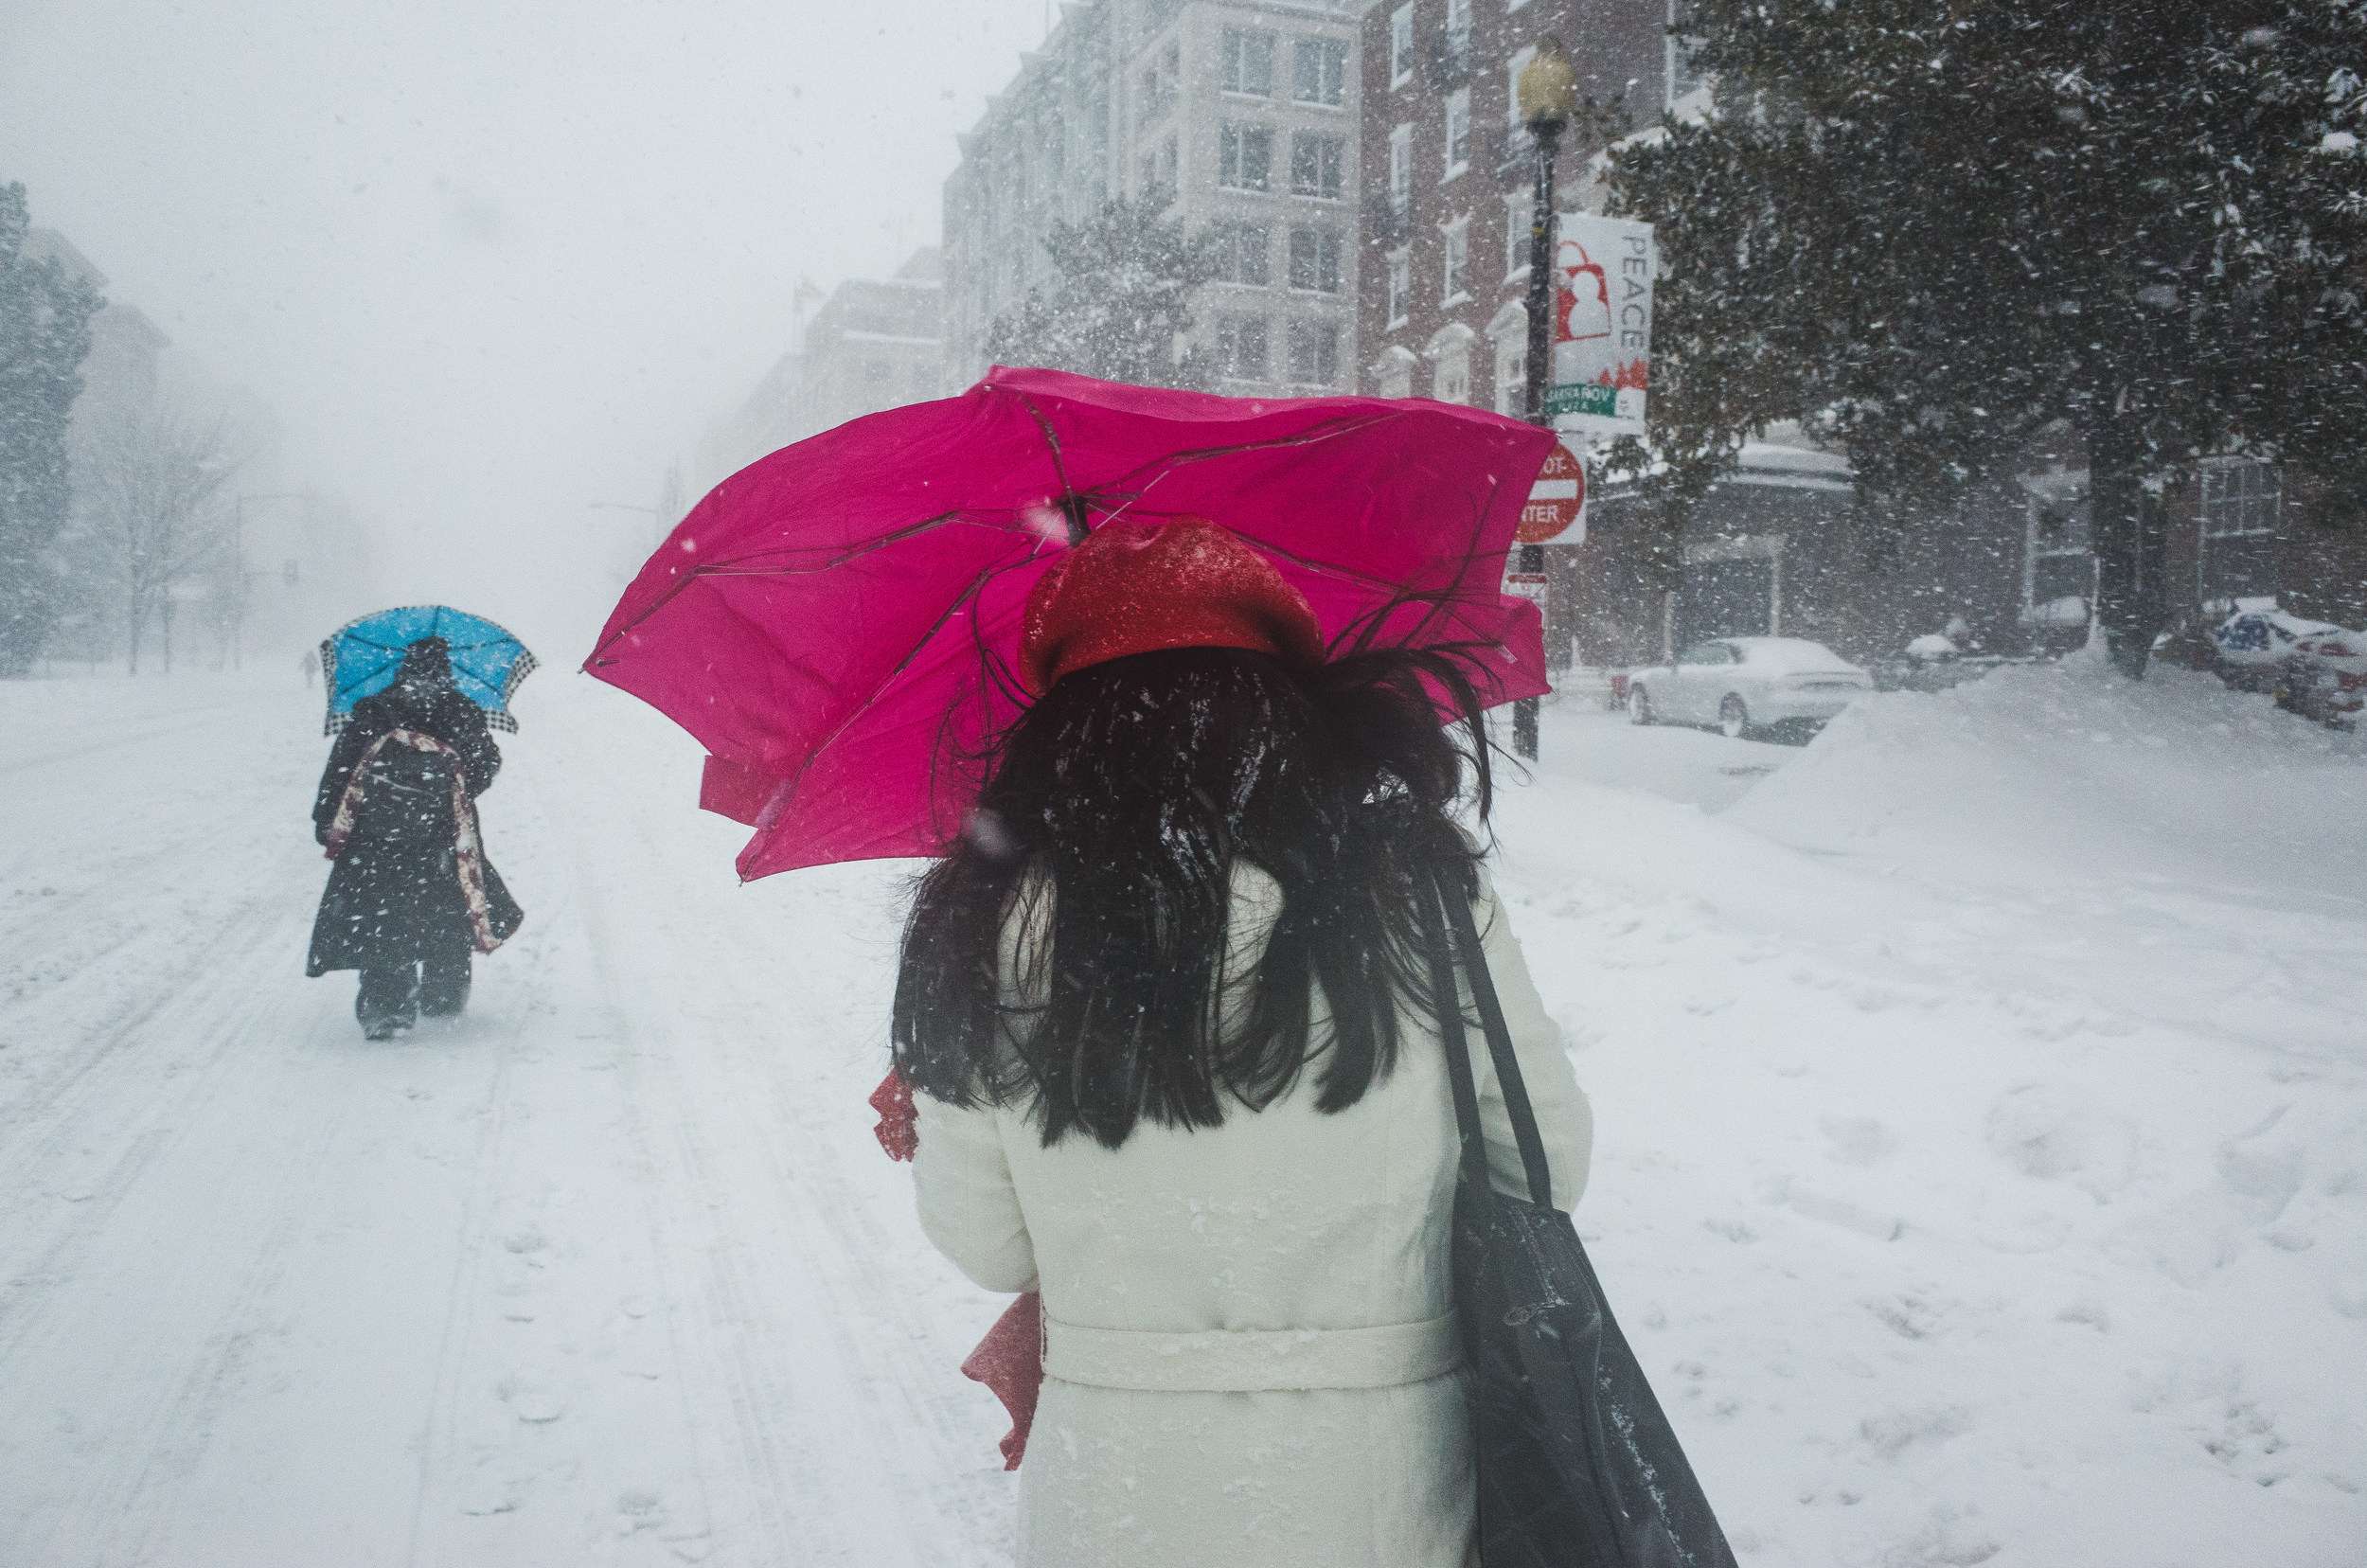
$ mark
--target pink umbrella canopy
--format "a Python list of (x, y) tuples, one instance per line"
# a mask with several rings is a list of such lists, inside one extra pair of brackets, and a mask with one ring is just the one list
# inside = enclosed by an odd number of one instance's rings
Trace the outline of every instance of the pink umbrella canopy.
[(1499, 591), (1516, 521), (1553, 439), (1550, 432), (1468, 407), (1431, 401), (1347, 398), (1256, 400), (1125, 385), (1053, 371), (997, 367), (960, 397), (872, 414), (770, 454), (720, 484), (685, 518), (623, 595), (584, 668), (672, 717), (710, 752), (701, 804), (756, 828), (737, 864), (743, 879), (830, 862), (936, 854), (962, 829), (977, 780), (964, 761), (1025, 703), (1014, 668), (1023, 606), (1037, 579), (1081, 532), (1108, 519), (1210, 518), (1261, 549), (1308, 597), (1332, 647), (1477, 645), (1484, 697), (1490, 704), (1547, 691), (1537, 608)]

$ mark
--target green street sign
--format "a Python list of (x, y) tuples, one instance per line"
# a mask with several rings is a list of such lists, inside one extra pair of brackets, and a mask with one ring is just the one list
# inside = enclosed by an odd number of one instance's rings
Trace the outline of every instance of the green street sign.
[(1617, 414), (1618, 388), (1611, 385), (1582, 383), (1552, 386), (1546, 394), (1546, 412), (1550, 415), (1576, 414), (1613, 417)]

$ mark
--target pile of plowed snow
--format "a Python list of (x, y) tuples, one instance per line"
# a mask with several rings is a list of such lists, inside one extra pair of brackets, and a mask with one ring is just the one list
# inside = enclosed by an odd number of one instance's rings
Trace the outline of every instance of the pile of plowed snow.
[(1803, 849), (1909, 862), (1919, 871), (1987, 885), (2173, 880), (2251, 899), (2330, 897), (2367, 909), (2367, 739), (2309, 724), (2276, 709), (2268, 697), (2230, 691), (2212, 676), (2161, 666), (2134, 684), (2082, 657), (2062, 664), (2002, 668), (1987, 679), (1934, 695), (1890, 693), (1853, 705), (1806, 752), (1735, 807), (1730, 819)]
[[(2082, 661), (2016, 669), (1939, 695), (1884, 694), (1860, 704), (1726, 811), (1709, 811), (1559, 764), (1504, 799), (1499, 884), (1599, 1118), (1594, 1178), (1577, 1216), (1614, 1301), (1747, 1562), (1765, 1564), (2114, 1564), (2350, 1568), (2367, 1547), (2367, 747), (2176, 669), (2133, 685)], [(1573, 717), (1546, 734), (1547, 756), (1657, 743)]]

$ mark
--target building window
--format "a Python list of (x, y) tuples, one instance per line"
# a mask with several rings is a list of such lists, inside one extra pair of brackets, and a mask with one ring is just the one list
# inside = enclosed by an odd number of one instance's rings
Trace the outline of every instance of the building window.
[(1496, 342), (1494, 369), (1495, 388), (1494, 404), (1496, 413), (1516, 419), (1525, 417), (1525, 333), (1519, 336), (1507, 336)]
[(1442, 272), (1443, 303), (1450, 304), (1468, 297), (1468, 218), (1459, 218), (1450, 223), (1442, 226)]
[[(1672, 32), (1667, 39), (1665, 66), (1668, 102), (1671, 106), (1706, 85), (1707, 78), (1695, 64), (1694, 59), (1703, 40)], [(1670, 10), (1672, 27), (1676, 20), (1673, 3)]]
[(1291, 289), (1335, 294), (1341, 292), (1341, 241), (1338, 232), (1326, 228), (1300, 227), (1291, 229), (1290, 236), (1289, 279)]
[(1439, 401), (1457, 403), (1468, 403), (1470, 396), (1469, 355), (1469, 338), (1466, 332), (1450, 332), (1434, 349), (1433, 396)]
[(2200, 545), (2198, 555), (2198, 598), (2204, 604), (2227, 603), (2238, 598), (2273, 597), (2277, 594), (2276, 542), (2281, 508), (2281, 473), (2276, 468), (2257, 462), (2208, 467), (2201, 473)]
[(1469, 88), (1459, 88), (1446, 98), (1444, 109), (1444, 134), (1445, 166), (1443, 178), (1451, 179), (1468, 169), (1470, 144)]
[(1143, 152), (1138, 161), (1138, 192), (1141, 197), (1163, 210), (1174, 201), (1178, 163), (1178, 143), (1172, 134), (1156, 148)]
[(2025, 599), (2025, 618), (2056, 624), (2079, 624), (2087, 621), (2095, 571), (2088, 502), (2075, 494), (2057, 498), (2038, 498), (2032, 503)]
[(1137, 109), (1137, 127), (1146, 125), (1163, 116), (1174, 104), (1180, 85), (1180, 45), (1171, 42), (1154, 62), (1146, 65), (1141, 72)]
[(1342, 198), (1344, 140), (1340, 136), (1297, 131), (1291, 139), (1291, 190), (1297, 195), (1334, 200)]
[(1412, 146), (1411, 141), (1412, 126), (1401, 124), (1392, 130), (1389, 146), (1388, 193), (1393, 215), (1402, 218), (1410, 205)]
[(1385, 398), (1406, 398), (1412, 396), (1412, 374), (1416, 356), (1401, 347), (1393, 345), (1383, 352), (1373, 367), (1377, 395)]
[(1393, 88), (1403, 85), (1412, 80), (1414, 74), (1414, 6), (1410, 3), (1398, 7), (1391, 15), (1389, 41), (1390, 80)]
[(1471, 22), (1471, 0), (1447, 0), (1446, 42), (1450, 57), (1459, 65), (1468, 60), (1470, 48)]
[(1506, 220), (1504, 230), (1505, 278), (1509, 280), (1525, 276), (1530, 265), (1534, 197), (1524, 193), (1505, 197)]
[(1410, 302), (1411, 272), (1411, 256), (1409, 251), (1401, 250), (1389, 255), (1387, 258), (1387, 325), (1393, 327), (1401, 325), (1407, 320)]
[(1343, 106), (1344, 99), (1347, 45), (1344, 41), (1302, 37), (1295, 44), (1292, 98), (1298, 103), (1335, 107)]
[(1222, 31), (1221, 85), (1224, 92), (1269, 98), (1272, 93), (1272, 65), (1275, 39), (1272, 33), (1257, 30), (1229, 27)]
[(1268, 369), (1268, 347), (1267, 324), (1263, 316), (1220, 317), (1218, 326), (1218, 358), (1219, 374), (1228, 379), (1258, 381), (1266, 380)]
[(1269, 229), (1262, 223), (1233, 223), (1218, 228), (1215, 251), (1215, 278), (1225, 283), (1263, 287), (1270, 283), (1269, 249)]
[(1334, 323), (1320, 321), (1291, 321), (1288, 329), (1289, 377), (1292, 383), (1307, 385), (1329, 386), (1337, 381), (1339, 330)]
[(1231, 189), (1262, 192), (1270, 188), (1273, 131), (1269, 127), (1227, 123), (1220, 127), (1219, 185)]

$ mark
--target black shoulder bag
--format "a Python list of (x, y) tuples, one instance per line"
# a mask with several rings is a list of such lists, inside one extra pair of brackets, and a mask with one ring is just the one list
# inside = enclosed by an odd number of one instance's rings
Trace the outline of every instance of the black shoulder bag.
[[(1683, 1452), (1611, 1310), (1569, 1217), (1552, 1206), (1546, 1156), (1468, 900), (1439, 883), (1422, 914), (1460, 1134), (1462, 1168), (1454, 1206), (1451, 1262), (1457, 1317), (1470, 1371), (1468, 1387), (1477, 1475), (1480, 1559), (1486, 1568), (1734, 1568), (1735, 1559)], [(1530, 1200), (1504, 1197), (1491, 1186), (1452, 952), (1438, 914), (1447, 910), (1525, 1167)]]

